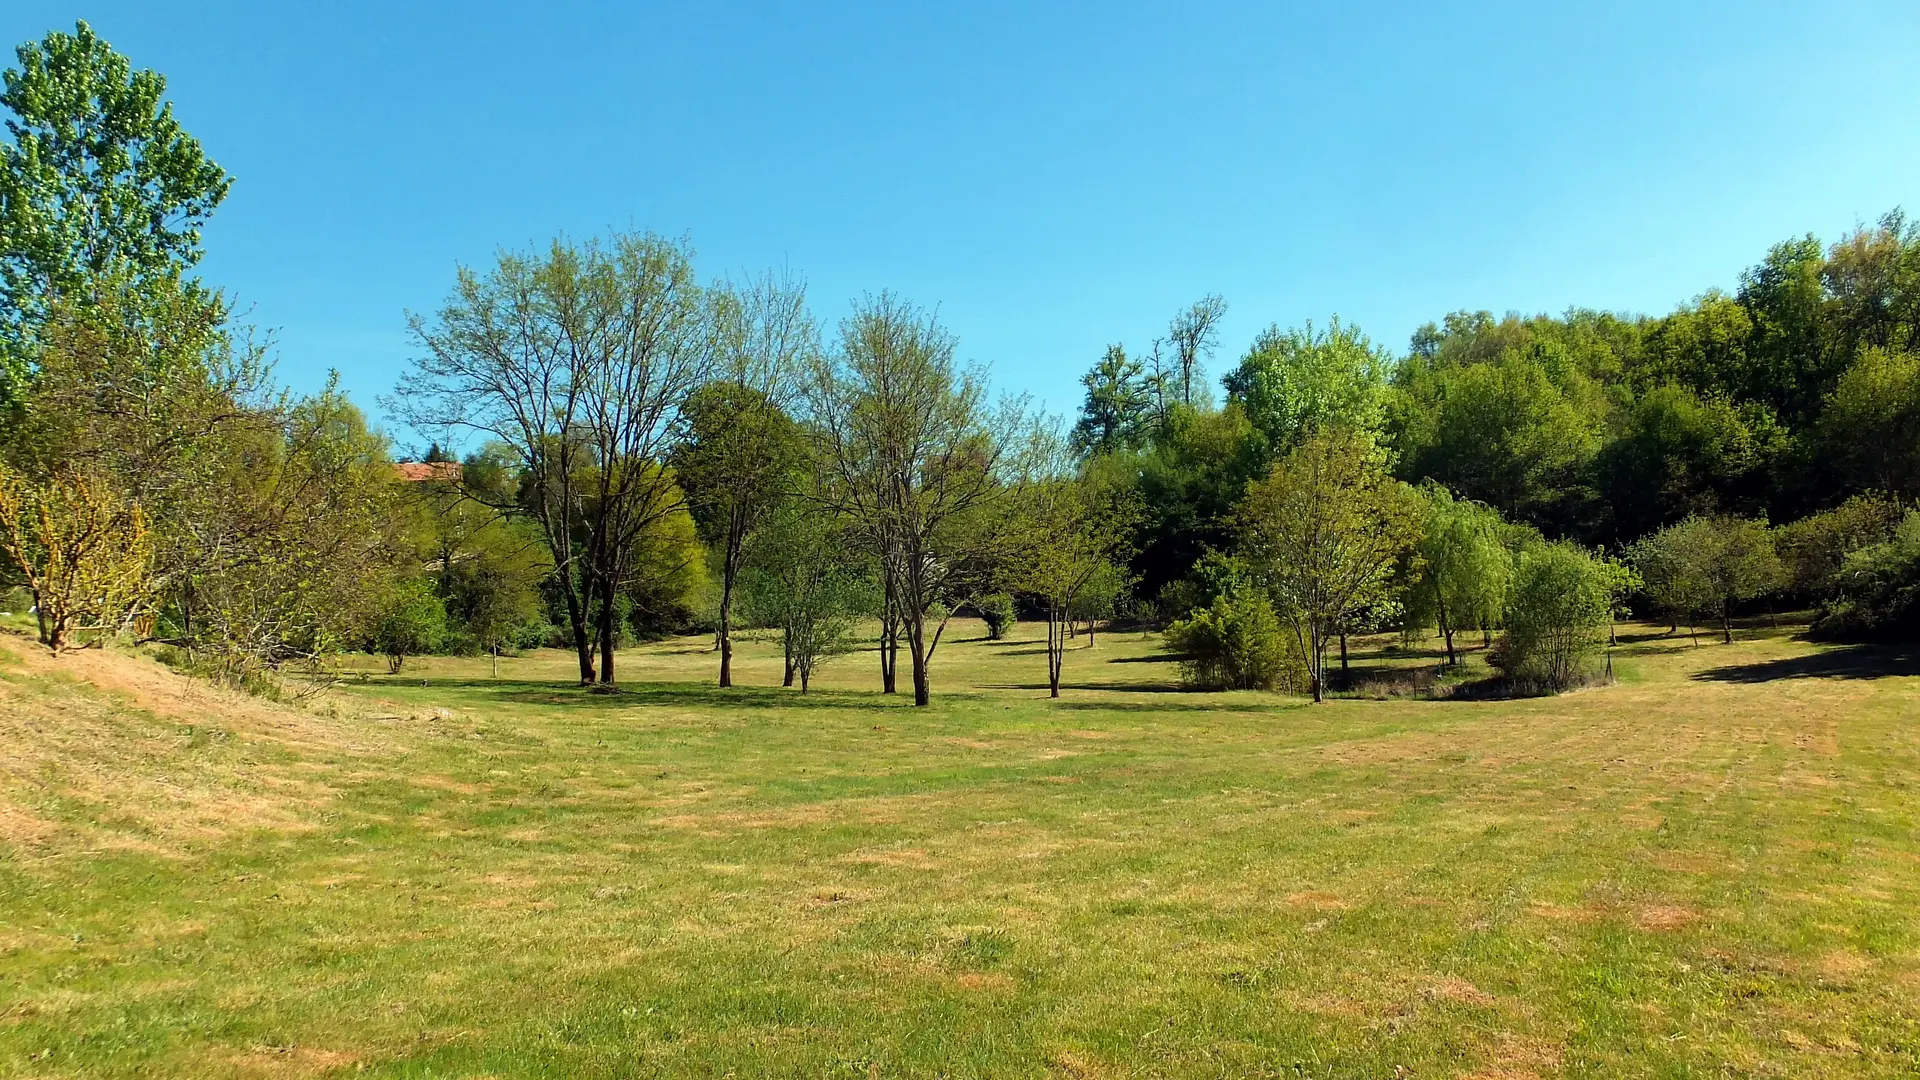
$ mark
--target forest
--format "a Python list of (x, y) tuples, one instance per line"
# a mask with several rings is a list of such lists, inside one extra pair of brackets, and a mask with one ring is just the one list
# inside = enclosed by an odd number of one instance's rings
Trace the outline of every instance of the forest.
[(737, 636), (777, 639), (789, 684), (805, 693), (818, 666), (877, 639), (875, 685), (929, 702), (932, 664), (955, 614), (1046, 622), (1051, 692), (1069, 641), (1117, 622), (1159, 628), (1192, 688), (1336, 693), (1348, 636), (1385, 632), (1483, 646), (1499, 672), (1483, 693), (1549, 693), (1602, 677), (1612, 621), (1629, 613), (1732, 639), (1736, 615), (1806, 612), (1815, 635), (1850, 640), (1913, 636), (1920, 623), (1920, 226), (1897, 208), (1830, 242), (1799, 235), (1758, 254), (1730, 293), (1711, 287), (1667, 313), (1445, 313), (1397, 351), (1337, 316), (1222, 342), (1223, 297), (1210, 295), (1175, 313), (1157, 340), (1090, 346), (1078, 415), (1061, 418), (991, 387), (992, 357), (974, 363), (929, 306), (880, 290), (823, 319), (799, 277), (708, 278), (688, 243), (637, 230), (503, 251), (489, 264), (461, 268), (438, 309), (409, 317), (413, 355), (382, 407), (396, 441), (337, 388), (295, 394), (274, 377), (272, 336), (246, 323), (234, 298), (196, 278), (203, 230), (235, 182), (174, 117), (162, 77), (120, 56), (84, 24), (22, 46), (0, 93), (9, 135), (0, 150), (0, 536), (5, 571), (53, 652), (124, 639), (161, 647), (190, 670), (256, 689), (324, 679), (349, 650), (383, 655), (394, 672), (421, 653), (494, 656), (547, 645), (573, 651), (580, 685), (614, 692), (619, 648), (670, 632), (712, 636), (714, 678), (727, 687)]

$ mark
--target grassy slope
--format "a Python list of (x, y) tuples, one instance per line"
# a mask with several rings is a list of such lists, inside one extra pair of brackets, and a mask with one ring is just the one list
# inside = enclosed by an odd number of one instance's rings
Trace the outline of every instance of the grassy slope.
[[(1065, 699), (1044, 700), (1039, 643), (950, 642), (936, 661), (936, 707), (917, 711), (876, 695), (871, 653), (837, 662), (818, 693), (705, 687), (713, 659), (696, 640), (651, 645), (622, 656), (631, 693), (610, 699), (567, 688), (568, 656), (507, 660), (497, 681), (480, 661), (433, 660), (350, 686), (319, 712), (283, 710), (182, 685), (142, 660), (95, 656), (48, 663), (15, 639), (0, 692), (0, 1075), (749, 1076), (1868, 1076), (1920, 1071), (1919, 665), (1909, 653), (1827, 650), (1759, 631), (1732, 647), (1649, 639), (1621, 650), (1621, 684), (1551, 700), (1516, 702), (1336, 701), (1317, 708), (1259, 694), (1181, 695), (1143, 637), (1112, 635), (1070, 658)], [(742, 662), (746, 681), (777, 682), (774, 655), (756, 644)]]

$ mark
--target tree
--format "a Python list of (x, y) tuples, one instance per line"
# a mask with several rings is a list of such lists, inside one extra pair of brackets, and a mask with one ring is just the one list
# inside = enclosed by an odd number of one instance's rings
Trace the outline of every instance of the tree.
[(1104, 487), (1091, 478), (1068, 473), (1064, 442), (1055, 436), (1041, 436), (1051, 449), (1044, 450), (1039, 477), (1020, 492), (1020, 537), (1015, 576), (1019, 588), (1039, 599), (1046, 609), (1049, 696), (1058, 698), (1065, 651), (1075, 607), (1088, 587), (1103, 573), (1111, 573), (1130, 553), (1130, 537), (1139, 509), (1131, 491)]
[(740, 292), (723, 292), (719, 320), (721, 377), (694, 393), (686, 405), (687, 438), (674, 452), (673, 465), (704, 537), (716, 552), (721, 574), (717, 637), (720, 655), (719, 686), (731, 687), (732, 613), (737, 580), (747, 537), (774, 504), (794, 487), (793, 474), (805, 456), (799, 428), (785, 412), (799, 367), (816, 352), (815, 328), (805, 309), (803, 289), (770, 277)]
[(581, 683), (611, 686), (622, 593), (648, 570), (634, 559), (642, 538), (685, 505), (665, 460), (682, 435), (682, 406), (714, 371), (713, 309), (695, 280), (688, 248), (650, 234), (618, 233), (579, 246), (556, 240), (545, 254), (503, 252), (485, 276), (462, 267), (452, 296), (432, 322), (415, 315), (409, 325), (423, 351), (391, 399), (395, 412), (418, 429), (475, 433), (510, 450), (524, 481), (514, 510), (536, 520), (548, 549), (577, 655)]
[[(4, 72), (0, 104), (13, 114), (7, 123), (10, 142), (0, 142), (0, 399), (19, 392), (29, 366), (37, 361), (37, 336), (58, 298), (90, 299), (103, 279), (135, 284), (177, 277), (200, 259), (200, 227), (227, 194), (232, 181), (175, 120), (162, 75), (137, 70), (81, 21), (72, 35), (55, 32), (15, 50), (20, 67)], [(205, 306), (217, 305), (194, 287), (188, 291)]]
[(1667, 604), (1687, 604), (1690, 613), (1710, 615), (1722, 626), (1724, 642), (1732, 643), (1731, 611), (1741, 602), (1771, 593), (1784, 582), (1784, 571), (1774, 546), (1773, 535), (1763, 520), (1719, 515), (1689, 518), (1634, 546), (1641, 577), (1663, 593)]
[(1504, 525), (1497, 512), (1482, 504), (1457, 499), (1442, 486), (1429, 488), (1420, 537), (1414, 546), (1412, 576), (1405, 593), (1409, 625), (1436, 625), (1444, 640), (1449, 666), (1458, 662), (1453, 636), (1461, 628), (1492, 629), (1502, 614), (1513, 573), (1513, 556), (1505, 544)]
[(551, 572), (551, 563), (532, 522), (494, 508), (510, 504), (515, 478), (495, 447), (470, 455), (462, 468), (460, 487), (423, 483), (411, 484), (418, 559), (433, 571), (437, 598), (445, 605), (449, 639), (467, 635), (472, 645), (493, 657), (496, 676), (499, 654), (545, 627), (540, 587)]
[[(954, 362), (955, 340), (931, 315), (885, 293), (861, 302), (841, 325), (837, 353), (814, 364), (809, 394), (824, 504), (845, 516), (881, 566), (885, 610), (908, 647), (916, 706), (930, 703), (929, 662), (952, 610), (965, 600), (997, 591), (988, 573), (998, 522), (977, 513), (1002, 490), (999, 475), (1013, 422), (988, 410), (982, 373)], [(929, 614), (941, 610), (928, 634)], [(882, 636), (883, 665), (890, 646)]]
[(1412, 490), (1387, 475), (1370, 440), (1349, 430), (1337, 429), (1316, 432), (1274, 465), (1267, 478), (1252, 485), (1236, 514), (1243, 549), (1257, 579), (1269, 590), (1281, 618), (1290, 626), (1307, 666), (1310, 690), (1316, 703), (1324, 698), (1326, 647), (1344, 621), (1386, 590), (1395, 563), (1418, 536), (1420, 508)]
[(1901, 505), (1883, 494), (1855, 495), (1837, 507), (1776, 528), (1775, 545), (1784, 566), (1787, 583), (1800, 597), (1824, 601), (1830, 596), (1851, 553), (1888, 540), (1904, 515)]
[(1180, 404), (1192, 408), (1206, 404), (1205, 385), (1205, 363), (1217, 345), (1219, 324), (1228, 309), (1225, 301), (1219, 295), (1208, 295), (1195, 302), (1176, 316), (1170, 323), (1167, 340), (1172, 352), (1173, 369), (1165, 374)]
[(1865, 349), (1843, 373), (1821, 412), (1816, 432), (1831, 461), (1859, 488), (1882, 491), (1899, 498), (1920, 498), (1920, 353), (1875, 347)]
[(1505, 620), (1507, 628), (1493, 658), (1505, 673), (1524, 687), (1556, 691), (1573, 687), (1584, 677), (1612, 619), (1614, 604), (1626, 578), (1614, 567), (1571, 542), (1530, 544), (1518, 557)]
[(151, 592), (151, 544), (145, 515), (140, 507), (100, 479), (64, 469), (36, 483), (0, 467), (0, 546), (17, 566), (32, 594), (41, 643), (57, 654), (71, 646), (77, 633), (118, 633), (147, 608)]
[(1128, 357), (1122, 344), (1108, 345), (1100, 362), (1080, 378), (1086, 392), (1080, 416), (1073, 429), (1072, 440), (1074, 448), (1084, 455), (1106, 454), (1138, 448), (1148, 437), (1153, 393), (1142, 362)]
[(1883, 541), (1872, 543), (1849, 554), (1835, 582), (1834, 593), (1813, 623), (1813, 632), (1819, 637), (1858, 640), (1920, 638), (1920, 511), (1910, 511)]
[(1336, 315), (1324, 331), (1316, 331), (1312, 324), (1283, 332), (1276, 324), (1262, 331), (1238, 366), (1223, 379), (1231, 401), (1242, 403), (1252, 424), (1265, 438), (1269, 455), (1280, 455), (1292, 449), (1314, 429), (1337, 426), (1360, 432), (1379, 432), (1383, 425), (1393, 359), (1387, 351), (1372, 344), (1357, 327), (1343, 325)]
[(1692, 627), (1696, 614), (1707, 609), (1712, 601), (1706, 576), (1698, 572), (1691, 536), (1688, 531), (1669, 528), (1640, 538), (1627, 548), (1626, 557), (1640, 577), (1642, 593), (1670, 620), (1670, 633), (1677, 629), (1678, 621), (1686, 618)]
[(447, 638), (447, 613), (431, 582), (422, 578), (395, 581), (381, 604), (371, 627), (370, 644), (375, 651), (387, 657), (389, 674), (399, 674), (407, 656), (435, 652)]
[(763, 527), (750, 537), (742, 577), (748, 613), (757, 621), (780, 630), (789, 686), (797, 675), (803, 695), (808, 692), (812, 675), (824, 661), (852, 649), (855, 616), (869, 598), (871, 587), (845, 556), (847, 537), (834, 520), (798, 500), (786, 502), (769, 513)]

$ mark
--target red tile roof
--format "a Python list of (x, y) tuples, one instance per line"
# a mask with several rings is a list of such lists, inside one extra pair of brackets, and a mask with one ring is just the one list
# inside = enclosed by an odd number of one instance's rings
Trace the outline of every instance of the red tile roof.
[(457, 462), (401, 462), (394, 465), (396, 478), (405, 482), (442, 481), (458, 483), (462, 477), (462, 465)]

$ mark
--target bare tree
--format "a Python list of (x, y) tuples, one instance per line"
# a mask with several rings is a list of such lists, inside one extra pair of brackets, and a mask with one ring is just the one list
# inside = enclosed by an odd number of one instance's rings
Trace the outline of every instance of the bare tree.
[(685, 503), (664, 460), (679, 437), (683, 402), (711, 376), (716, 342), (710, 308), (695, 278), (687, 245), (644, 233), (618, 233), (578, 246), (557, 240), (545, 254), (504, 252), (485, 276), (462, 267), (454, 294), (432, 323), (415, 315), (410, 327), (425, 352), (393, 395), (397, 413), (417, 427), (472, 432), (509, 447), (525, 480), (515, 508), (537, 521), (550, 553), (574, 641), (582, 684), (613, 685), (618, 594), (639, 571), (632, 559), (642, 536)]
[(1167, 341), (1172, 353), (1173, 370), (1168, 373), (1174, 381), (1181, 403), (1191, 407), (1201, 403), (1200, 394), (1204, 392), (1204, 364), (1218, 344), (1218, 326), (1227, 309), (1224, 299), (1217, 295), (1207, 295), (1173, 318), (1169, 327)]
[[(929, 703), (928, 665), (947, 617), (935, 617), (932, 635), (927, 632), (930, 612), (951, 610), (983, 580), (983, 540), (994, 533), (976, 512), (1002, 489), (998, 475), (1007, 444), (1007, 419), (988, 410), (982, 373), (955, 364), (955, 340), (931, 314), (886, 293), (865, 299), (841, 325), (836, 355), (816, 361), (808, 393), (820, 461), (823, 498), (845, 515), (882, 564), (886, 602), (909, 654), (916, 706)], [(889, 650), (883, 640), (883, 672)]]

